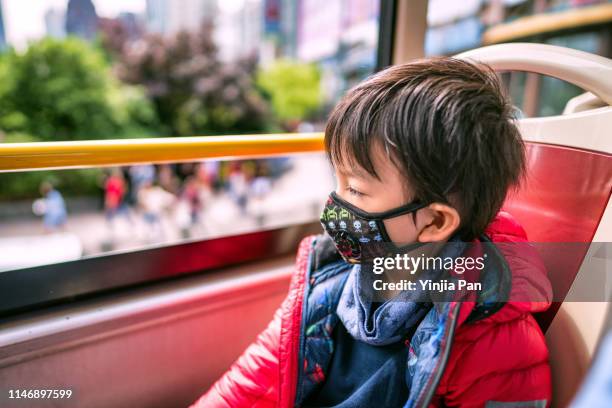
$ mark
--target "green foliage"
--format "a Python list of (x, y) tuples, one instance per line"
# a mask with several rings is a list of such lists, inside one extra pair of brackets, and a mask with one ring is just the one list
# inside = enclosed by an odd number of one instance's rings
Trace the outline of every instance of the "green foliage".
[[(44, 39), (34, 43), (22, 54), (9, 50), (0, 57), (0, 142), (29, 142), (153, 136), (157, 133), (158, 122), (154, 107), (140, 87), (120, 83), (112, 74), (109, 66), (101, 51), (74, 37), (64, 40)], [(29, 199), (40, 196), (39, 187), (43, 181), (51, 181), (65, 196), (97, 194), (100, 169), (80, 169), (78, 170), (25, 172), (0, 174), (0, 200)]]
[(127, 137), (132, 138), (156, 136), (160, 134), (159, 129), (160, 124), (153, 104), (149, 101), (143, 88), (139, 86), (129, 85), (124, 84), (112, 77), (112, 85), (108, 92), (108, 100), (119, 128), (115, 138)]
[(23, 54), (10, 52), (3, 55), (0, 62), (0, 128), (5, 132), (23, 132), (34, 135), (42, 141), (115, 138), (151, 133), (150, 129), (156, 122), (154, 110), (142, 91), (134, 88), (127, 88), (114, 80), (102, 53), (83, 41), (75, 38), (60, 40), (47, 38), (31, 44)]
[(274, 111), (278, 118), (285, 121), (290, 120), (300, 120), (304, 119), (321, 105), (322, 101), (321, 84), (320, 86), (321, 75), (319, 70), (315, 65), (296, 62), (283, 59), (275, 62), (269, 67), (260, 71), (257, 76), (257, 84), (270, 96)]

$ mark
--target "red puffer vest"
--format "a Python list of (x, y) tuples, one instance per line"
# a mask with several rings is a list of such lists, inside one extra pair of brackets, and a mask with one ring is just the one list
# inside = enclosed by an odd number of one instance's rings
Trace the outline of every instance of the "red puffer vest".
[[(454, 303), (450, 309), (454, 309), (454, 335), (449, 345), (450, 354), (444, 365), (437, 367), (430, 381), (434, 391), (430, 398), (417, 402), (415, 406), (506, 407), (545, 407), (550, 404), (551, 382), (547, 348), (544, 337), (531, 313), (547, 310), (553, 293), (543, 263), (535, 251), (516, 250), (502, 253), (511, 270), (512, 282), (509, 301), (491, 316), (472, 322), (466, 322), (475, 307), (475, 302)], [(268, 326), (233, 365), (192, 407), (292, 407), (295, 401), (298, 376), (298, 358), (304, 301), (305, 285), (314, 236), (303, 239), (298, 252), (295, 272), (292, 278), (288, 295)], [(528, 242), (524, 230), (506, 213), (500, 212), (487, 229), (486, 234), (494, 243), (515, 243)], [(528, 301), (519, 299), (537, 299), (542, 301)]]

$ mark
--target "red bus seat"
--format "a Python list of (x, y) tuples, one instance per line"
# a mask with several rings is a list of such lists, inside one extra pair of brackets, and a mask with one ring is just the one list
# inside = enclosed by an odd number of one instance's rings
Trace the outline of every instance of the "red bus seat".
[[(541, 243), (591, 243), (611, 194), (612, 186), (612, 160), (606, 154), (549, 144), (527, 142), (528, 173), (525, 182), (518, 191), (510, 195), (503, 208), (514, 216), (525, 228), (530, 242)], [(536, 317), (543, 330), (546, 331), (572, 284), (588, 249), (587, 245), (569, 245), (565, 247), (546, 245), (539, 246), (552, 283), (555, 301), (550, 309)]]

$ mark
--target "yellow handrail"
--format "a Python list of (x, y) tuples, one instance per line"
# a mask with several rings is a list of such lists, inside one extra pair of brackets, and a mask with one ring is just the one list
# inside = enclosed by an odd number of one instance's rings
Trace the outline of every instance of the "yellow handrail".
[(483, 33), (482, 40), (485, 45), (514, 41), (537, 35), (578, 28), (584, 26), (608, 23), (612, 20), (612, 4), (603, 4), (599, 5), (587, 6), (579, 8), (556, 12), (545, 13), (518, 18), (517, 20), (507, 23), (499, 24), (488, 29)]
[(26, 143), (0, 143), (0, 172), (51, 169), (58, 169), (126, 165), (142, 163), (158, 163), (196, 161), (201, 159), (218, 158), (264, 157), (284, 155), (294, 153), (323, 151), (323, 133), (299, 133), (297, 134), (278, 134), (256, 135), (187, 137), (136, 139)]

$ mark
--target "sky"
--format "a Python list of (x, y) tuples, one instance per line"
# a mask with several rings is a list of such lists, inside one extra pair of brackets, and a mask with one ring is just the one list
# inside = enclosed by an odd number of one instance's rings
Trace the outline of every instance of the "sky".
[[(7, 41), (19, 49), (24, 48), (29, 40), (40, 38), (45, 34), (45, 27), (44, 16), (47, 10), (51, 8), (65, 10), (68, 0), (0, 0), (2, 4)], [(145, 11), (146, 5), (146, 0), (92, 0), (99, 16), (106, 17), (114, 17), (122, 11), (126, 11), (140, 13)]]

